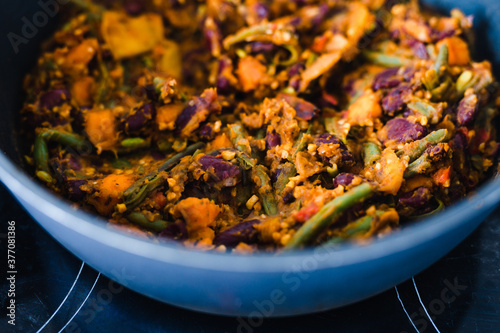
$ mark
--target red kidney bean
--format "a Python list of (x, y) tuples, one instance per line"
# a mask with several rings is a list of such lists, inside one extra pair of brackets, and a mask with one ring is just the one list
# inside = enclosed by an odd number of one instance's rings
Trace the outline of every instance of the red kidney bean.
[(230, 187), (236, 185), (238, 181), (238, 177), (240, 176), (240, 171), (239, 167), (234, 165), (231, 163), (220, 158), (208, 155), (203, 155), (199, 160), (202, 170), (206, 171), (213, 167), (214, 174), (217, 178), (216, 181), (221, 183), (225, 186)]
[(427, 133), (426, 128), (421, 125), (417, 123), (413, 123), (408, 120), (404, 118), (395, 118), (390, 120), (389, 120), (385, 126), (385, 129), (387, 133), (387, 139), (396, 141), (401, 143), (405, 143), (423, 138)]
[(317, 114), (319, 110), (315, 105), (301, 98), (296, 97), (288, 94), (280, 93), (276, 98), (286, 101), (291, 107), (295, 109), (297, 117), (306, 120), (310, 120), (314, 118)]
[(55, 89), (44, 93), (40, 96), (39, 101), (39, 107), (42, 109), (52, 110), (55, 106), (60, 106), (71, 99), (71, 95), (67, 89)]
[(463, 98), (460, 102), (457, 108), (457, 123), (461, 126), (465, 126), (471, 124), (475, 118), (477, 114), (479, 108), (478, 99), (474, 93)]
[(405, 193), (399, 196), (398, 203), (403, 206), (414, 208), (420, 208), (426, 205), (432, 197), (432, 193), (428, 188), (424, 187), (420, 187), (412, 191)]
[(382, 107), (385, 113), (391, 116), (393, 116), (396, 112), (401, 110), (405, 105), (405, 97), (411, 93), (412, 89), (409, 85), (402, 84), (397, 87), (393, 89), (383, 98), (382, 103)]
[(215, 246), (223, 245), (229, 248), (234, 248), (241, 242), (249, 244), (255, 243), (257, 241), (258, 233), (254, 226), (260, 223), (260, 221), (256, 219), (244, 221), (216, 235), (213, 242)]
[(397, 86), (401, 83), (401, 78), (397, 76), (399, 70), (399, 66), (394, 68), (390, 68), (386, 70), (383, 71), (375, 76), (372, 86), (372, 89), (375, 91), (382, 89), (393, 88)]
[(266, 143), (267, 149), (270, 149), (281, 144), (281, 136), (274, 131), (270, 133), (267, 133), (266, 138)]

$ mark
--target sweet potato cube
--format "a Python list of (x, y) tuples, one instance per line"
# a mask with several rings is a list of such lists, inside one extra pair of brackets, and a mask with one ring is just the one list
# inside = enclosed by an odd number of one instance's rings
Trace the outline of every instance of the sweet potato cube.
[(366, 90), (363, 95), (352, 104), (349, 108), (347, 114), (347, 118), (348, 122), (352, 125), (371, 126), (373, 125), (373, 120), (380, 117), (382, 114), (382, 110), (380, 104), (380, 100), (379, 95), (375, 93), (371, 90)]
[(442, 40), (436, 44), (437, 50), (439, 50), (442, 45), (447, 45), (448, 49), (449, 55), (448, 61), (450, 66), (464, 66), (470, 63), (470, 56), (469, 49), (467, 43), (460, 38), (455, 36), (449, 37)]
[(116, 128), (116, 122), (115, 117), (112, 111), (108, 109), (103, 110), (92, 110), (86, 113), (85, 130), (90, 140), (98, 150), (98, 155), (104, 150), (111, 150), (115, 145), (118, 139), (118, 134)]
[(122, 193), (134, 183), (134, 178), (130, 175), (119, 175), (111, 174), (102, 179), (97, 182), (97, 192), (88, 200), (90, 204), (94, 206), (99, 213), (104, 216), (109, 216), (113, 212), (116, 205), (121, 202)]
[(128, 16), (124, 13), (113, 11), (106, 11), (103, 15), (101, 29), (101, 33), (105, 41), (109, 46), (113, 56), (117, 59), (129, 58), (152, 50), (155, 46), (161, 42), (164, 36), (163, 22), (161, 15), (150, 13), (144, 14), (137, 17), (132, 17)]

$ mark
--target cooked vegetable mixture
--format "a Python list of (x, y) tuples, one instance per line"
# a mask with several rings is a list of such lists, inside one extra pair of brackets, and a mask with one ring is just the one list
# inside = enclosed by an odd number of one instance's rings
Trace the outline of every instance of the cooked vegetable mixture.
[(433, 214), (464, 197), (488, 175), (498, 149), (493, 122), (500, 102), (490, 63), (471, 60), (472, 18), (455, 9), (448, 18), (421, 11), (417, 1), (347, 0), (267, 0), (151, 0), (101, 1), (73, 0), (66, 12), (67, 21), (45, 45), (36, 70), (26, 78), (27, 101), (22, 111), (26, 137), (32, 137), (31, 155), (26, 157), (41, 182), (82, 208), (96, 212), (109, 220), (109, 225), (159, 241), (176, 241), (186, 246), (224, 252), (283, 251), (324, 244), (328, 246), (350, 241), (364, 242), (396, 230), (401, 223)]

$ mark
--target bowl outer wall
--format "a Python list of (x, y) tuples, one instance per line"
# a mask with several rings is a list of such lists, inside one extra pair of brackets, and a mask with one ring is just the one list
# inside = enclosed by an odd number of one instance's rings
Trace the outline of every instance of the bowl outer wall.
[(270, 316), (283, 316), (309, 313), (333, 308), (351, 303), (379, 293), (406, 279), (427, 267), (448, 252), (469, 234), (494, 208), (500, 199), (500, 180), (496, 179), (480, 190), (478, 194), (435, 217), (421, 222), (374, 242), (368, 246), (346, 246), (331, 252), (321, 248), (277, 256), (268, 255), (242, 256), (204, 253), (150, 242), (109, 229), (98, 219), (80, 211), (76, 211), (17, 170), (0, 155), (0, 178), (35, 219), (56, 239), (78, 257), (107, 276), (138, 292), (167, 303), (194, 310), (223, 315), (248, 316), (259, 309), (258, 304), (270, 304), (276, 298)]
[[(324, 310), (357, 301), (385, 290), (427, 267), (446, 253), (474, 229), (494, 207), (500, 198), (500, 180), (495, 180), (480, 190), (478, 195), (451, 208), (442, 214), (407, 228), (365, 247), (344, 246), (334, 253), (326, 253), (319, 250), (287, 254), (279, 257), (267, 256), (244, 257), (202, 253), (174, 247), (155, 244), (107, 229), (101, 221), (93, 216), (74, 210), (19, 171), (10, 160), (0, 154), (0, 178), (36, 220), (63, 245), (80, 258), (109, 277), (132, 289), (157, 299), (183, 307), (211, 313), (247, 316), (260, 308), (255, 304), (269, 304), (270, 299), (277, 298), (273, 311), (260, 310), (266, 315), (277, 316), (298, 314)], [(427, 1), (447, 10), (454, 6), (461, 6), (469, 13), (473, 13), (483, 22), (494, 22), (494, 14), (499, 5), (497, 1), (473, 1)], [(495, 49), (488, 51), (500, 60), (499, 43), (493, 43), (490, 35), (490, 42)], [(8, 149), (1, 141), (1, 150)]]

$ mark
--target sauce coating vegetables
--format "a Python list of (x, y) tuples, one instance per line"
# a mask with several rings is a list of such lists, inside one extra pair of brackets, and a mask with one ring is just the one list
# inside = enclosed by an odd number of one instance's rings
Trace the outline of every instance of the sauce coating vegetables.
[(239, 0), (175, 1), (148, 0), (108, 1), (73, 0), (67, 14), (68, 20), (45, 45), (36, 69), (26, 79), (27, 100), (22, 111), (25, 135), (33, 142), (31, 154), (26, 157), (39, 181), (83, 209), (96, 212), (110, 221), (108, 225), (160, 241), (180, 242), (186, 246), (206, 250), (241, 253), (284, 251), (319, 245), (332, 246), (350, 241), (366, 242), (391, 232), (407, 221), (435, 214), (463, 197), (485, 179), (495, 163), (498, 146), (494, 125), (500, 100), (489, 62), (474, 62), (470, 42), (472, 19), (455, 9), (448, 18), (421, 11), (417, 1), (344, 0), (330, 1)]

